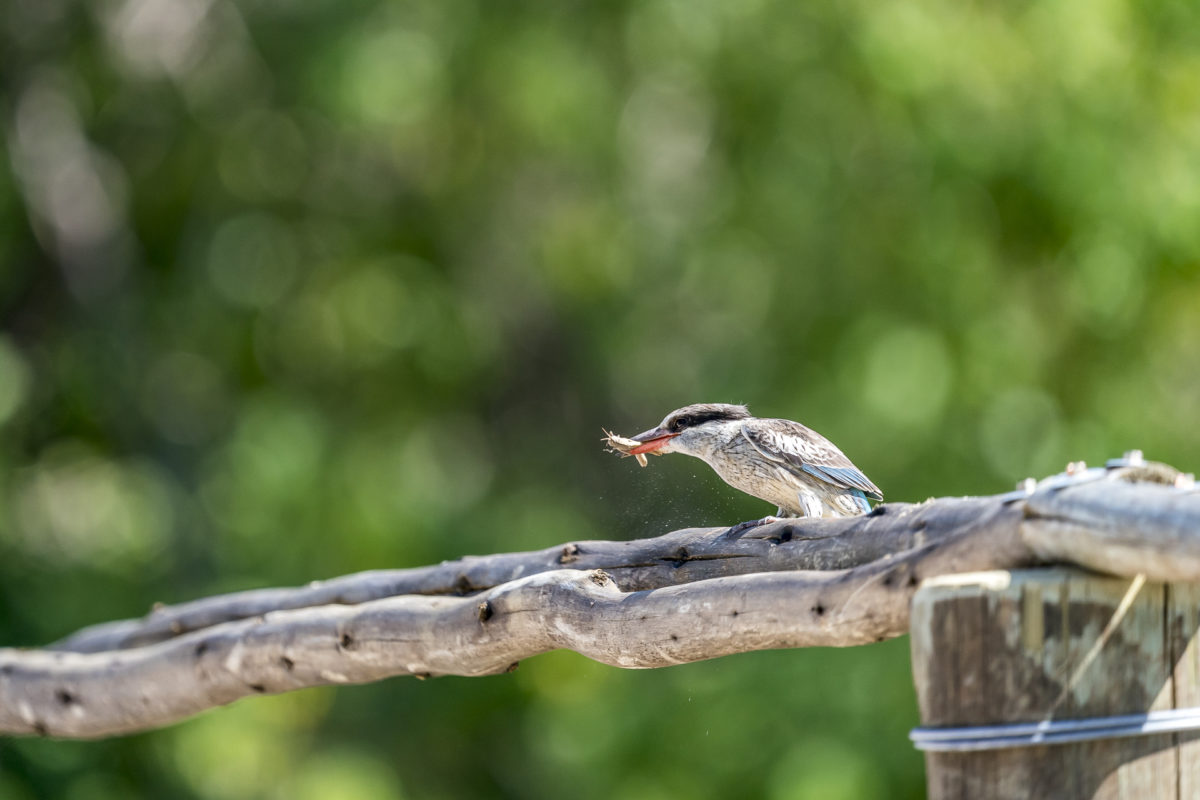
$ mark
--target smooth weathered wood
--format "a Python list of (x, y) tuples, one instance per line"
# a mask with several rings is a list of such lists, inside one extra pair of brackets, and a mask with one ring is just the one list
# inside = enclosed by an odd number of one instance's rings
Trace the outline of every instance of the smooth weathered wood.
[[(256, 590), (159, 609), (146, 618), (90, 628), (47, 650), (0, 650), (0, 732), (88, 737), (155, 727), (246, 695), (407, 674), (487, 674), (536, 653), (564, 646), (616, 667), (656, 667), (764, 648), (860, 644), (906, 633), (912, 595), (925, 578), (990, 569), (1017, 569), (1063, 559), (1128, 577), (1145, 568), (1151, 579), (1200, 579), (1200, 495), (1178, 482), (1179, 473), (1161, 464), (1049, 477), (1033, 490), (980, 498), (942, 498), (915, 505), (887, 504), (862, 517), (838, 520), (788, 520), (732, 538), (721, 529), (693, 529), (633, 542), (574, 542), (540, 551), (468, 558), (427, 568), (363, 573), (295, 589)], [(991, 710), (975, 686), (1000, 682), (1017, 698), (1038, 675), (1010, 665), (963, 661), (953, 668), (969, 679), (945, 688), (955, 712)], [(1025, 614), (1019, 639), (1030, 652), (1053, 653), (1055, 630), (1071, 630), (1060, 618), (1035, 611), (1050, 602), (1033, 584), (1005, 614)], [(981, 640), (996, 608), (978, 596), (937, 621), (947, 642)], [(1161, 607), (1157, 668), (1166, 682), (1175, 661), (1196, 658), (1187, 645), (1193, 612), (1179, 608), (1177, 643), (1164, 634), (1173, 624)], [(1121, 769), (1120, 779), (1143, 783), (1161, 767), (1148, 761)], [(1058, 660), (1070, 662), (1069, 637)]]
[[(723, 577), (647, 591), (623, 592), (604, 571), (556, 570), (518, 579), (468, 598), (401, 595), (353, 605), (331, 605), (282, 611), (217, 625), (143, 647), (93, 653), (0, 649), (0, 732), (88, 738), (155, 727), (245, 696), (336, 683), (361, 683), (398, 675), (483, 675), (502, 671), (524, 658), (558, 648), (571, 649), (600, 662), (624, 668), (662, 667), (754, 650), (814, 646), (850, 646), (882, 641), (908, 632), (910, 603), (923, 575), (979, 570), (1005, 551), (1003, 541), (984, 548), (975, 534), (916, 548), (846, 570), (778, 572)], [(1006, 561), (1023, 552), (1012, 538)]]
[[(1173, 674), (1174, 708), (1200, 707), (1200, 636), (1195, 635), (1200, 629), (1200, 583), (1176, 583), (1167, 586), (1169, 610), (1167, 632)], [(1200, 798), (1200, 733), (1177, 735), (1178, 797), (1182, 800), (1186, 798)]]
[(1071, 562), (1118, 575), (1133, 575), (1142, 570), (1163, 580), (1200, 580), (1200, 493), (1174, 487), (1183, 476), (1168, 465), (1149, 463), (1110, 470), (1105, 479), (1064, 485), (1060, 476), (1051, 476), (1031, 495), (932, 499), (920, 504), (888, 503), (866, 516), (843, 519), (792, 519), (753, 529), (739, 538), (724, 537), (720, 528), (689, 528), (653, 538), (624, 541), (575, 541), (536, 551), (468, 557), (428, 567), (370, 571), (312, 583), (303, 587), (250, 590), (173, 605), (160, 605), (143, 618), (104, 623), (84, 629), (51, 646), (55, 650), (94, 652), (146, 645), (210, 626), (280, 610), (358, 603), (404, 594), (468, 596), (525, 576), (564, 568), (605, 570), (624, 591), (646, 590), (717, 577), (773, 571), (847, 569), (894, 553), (965, 536), (978, 536), (979, 546), (995, 550), (992, 568), (1010, 568), (1033, 563)]
[(1122, 575), (1147, 574), (1166, 582), (1194, 580), (1200, 569), (1200, 526), (1196, 515), (1200, 512), (1200, 492), (1166, 485), (1131, 483), (1126, 480), (1103, 480), (1092, 485), (1092, 491), (1037, 491), (1024, 502), (1029, 521), (1023, 532), (1026, 543), (1045, 562), (1064, 561), (1112, 574), (1114, 563), (1123, 565)]
[(1016, 539), (1023, 514), (1021, 507), (990, 497), (973, 498), (944, 498), (919, 504), (893, 503), (877, 508), (874, 514), (850, 518), (787, 520), (749, 530), (738, 538), (724, 536), (724, 528), (689, 528), (652, 538), (626, 541), (574, 541), (535, 551), (466, 557), (427, 567), (369, 571), (311, 583), (304, 587), (249, 590), (172, 605), (159, 605), (143, 618), (103, 623), (86, 628), (50, 646), (54, 651), (95, 652), (146, 645), (214, 625), (276, 611), (337, 604), (351, 605), (399, 595), (469, 596), (522, 577), (565, 568), (605, 570), (623, 591), (647, 590), (708, 579), (761, 572), (846, 569), (914, 548), (972, 533), (995, 541)]
[[(1195, 642), (1200, 594), (1195, 585), (1150, 583), (1141, 578), (1119, 579), (1064, 569), (1000, 571), (935, 578), (925, 582), (914, 597), (911, 619), (913, 666), (923, 726), (948, 727), (1087, 718), (1186, 707), (1197, 695)], [(930, 800), (957, 798), (1008, 800), (1018, 798), (1115, 799), (1195, 797), (1179, 791), (1195, 780), (1195, 736), (1166, 734), (1091, 742), (961, 753), (926, 753)]]
[(397, 675), (485, 675), (509, 671), (523, 658), (564, 647), (606, 664), (627, 668), (662, 667), (746, 651), (773, 648), (865, 644), (905, 633), (910, 589), (901, 580), (887, 581), (892, 566), (871, 565), (838, 572), (767, 573), (714, 579), (650, 591), (622, 593), (604, 571), (559, 570), (519, 579), (472, 598), (402, 596), (353, 605), (273, 612), (261, 618), (227, 623), (153, 645), (120, 652), (89, 653), (0, 650), (0, 732), (88, 738), (165, 725), (207, 708), (258, 693), (274, 693), (333, 683), (360, 683)]

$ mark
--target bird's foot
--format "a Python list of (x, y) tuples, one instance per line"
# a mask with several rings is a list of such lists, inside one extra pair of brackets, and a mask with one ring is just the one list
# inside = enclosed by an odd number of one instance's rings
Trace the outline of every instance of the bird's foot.
[(738, 539), (747, 531), (760, 526), (780, 521), (780, 517), (772, 515), (768, 515), (760, 519), (750, 520), (742, 522), (728, 529), (721, 537), (725, 539)]

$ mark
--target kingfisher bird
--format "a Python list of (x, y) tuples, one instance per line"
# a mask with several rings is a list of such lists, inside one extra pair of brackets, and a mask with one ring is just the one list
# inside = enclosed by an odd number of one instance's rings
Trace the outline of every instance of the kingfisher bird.
[(882, 492), (836, 446), (820, 434), (799, 423), (784, 419), (754, 418), (745, 405), (704, 403), (685, 406), (669, 413), (658, 426), (631, 438), (641, 444), (628, 451), (631, 455), (681, 453), (703, 459), (728, 485), (778, 506), (777, 515), (743, 523), (731, 529), (732, 533), (787, 517), (847, 517), (870, 512), (869, 500), (882, 501)]

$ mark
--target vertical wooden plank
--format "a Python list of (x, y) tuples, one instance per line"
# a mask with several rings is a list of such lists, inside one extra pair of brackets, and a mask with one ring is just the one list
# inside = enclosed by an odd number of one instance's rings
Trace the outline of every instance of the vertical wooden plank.
[[(1174, 708), (1200, 707), (1200, 637), (1196, 636), (1200, 628), (1200, 584), (1173, 584), (1168, 587), (1168, 602), (1167, 633), (1173, 668)], [(1182, 799), (1200, 797), (1200, 733), (1179, 734), (1177, 738), (1178, 797)]]
[[(951, 727), (1107, 716), (1175, 707), (1177, 678), (1185, 668), (1200, 673), (1200, 656), (1192, 646), (1200, 607), (1200, 594), (1191, 594), (1171, 605), (1165, 586), (1062, 569), (948, 575), (925, 583), (914, 598), (912, 621), (913, 668), (924, 726)], [(969, 753), (927, 753), (929, 798), (1086, 798), (1096, 800), (1176, 797), (1186, 781), (1181, 772), (1184, 757), (1172, 734)], [(1200, 751), (1186, 751), (1193, 781), (1200, 787)], [(1200, 694), (1193, 679), (1187, 685)], [(1200, 746), (1189, 737), (1188, 748)]]
[[(1072, 593), (1070, 609), (1073, 616), (1082, 608), (1107, 608), (1116, 597), (1113, 588), (1124, 590), (1104, 630), (1097, 636), (1072, 637), (1072, 645), (1078, 648), (1073, 665), (1075, 684), (1063, 705), (1063, 717), (1083, 718), (1172, 708), (1172, 679), (1165, 633), (1165, 587), (1160, 584), (1093, 578), (1067, 581)], [(1137, 798), (1174, 798), (1176, 791), (1176, 762), (1173, 736), (1163, 736), (1111, 739), (1062, 748), (1073, 761), (1080, 796), (1105, 800), (1133, 800)]]

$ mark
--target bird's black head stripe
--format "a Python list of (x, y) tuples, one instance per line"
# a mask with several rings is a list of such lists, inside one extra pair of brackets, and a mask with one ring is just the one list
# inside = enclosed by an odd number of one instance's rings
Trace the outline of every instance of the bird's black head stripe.
[(704, 404), (681, 409), (672, 421), (671, 428), (678, 430), (689, 427), (693, 427), (707, 422), (746, 419), (750, 417), (748, 410), (743, 406), (720, 404)]
[(681, 419), (689, 426), (693, 426), (712, 421), (720, 421), (740, 418), (725, 411), (712, 410), (708, 411), (698, 412), (688, 414)]

